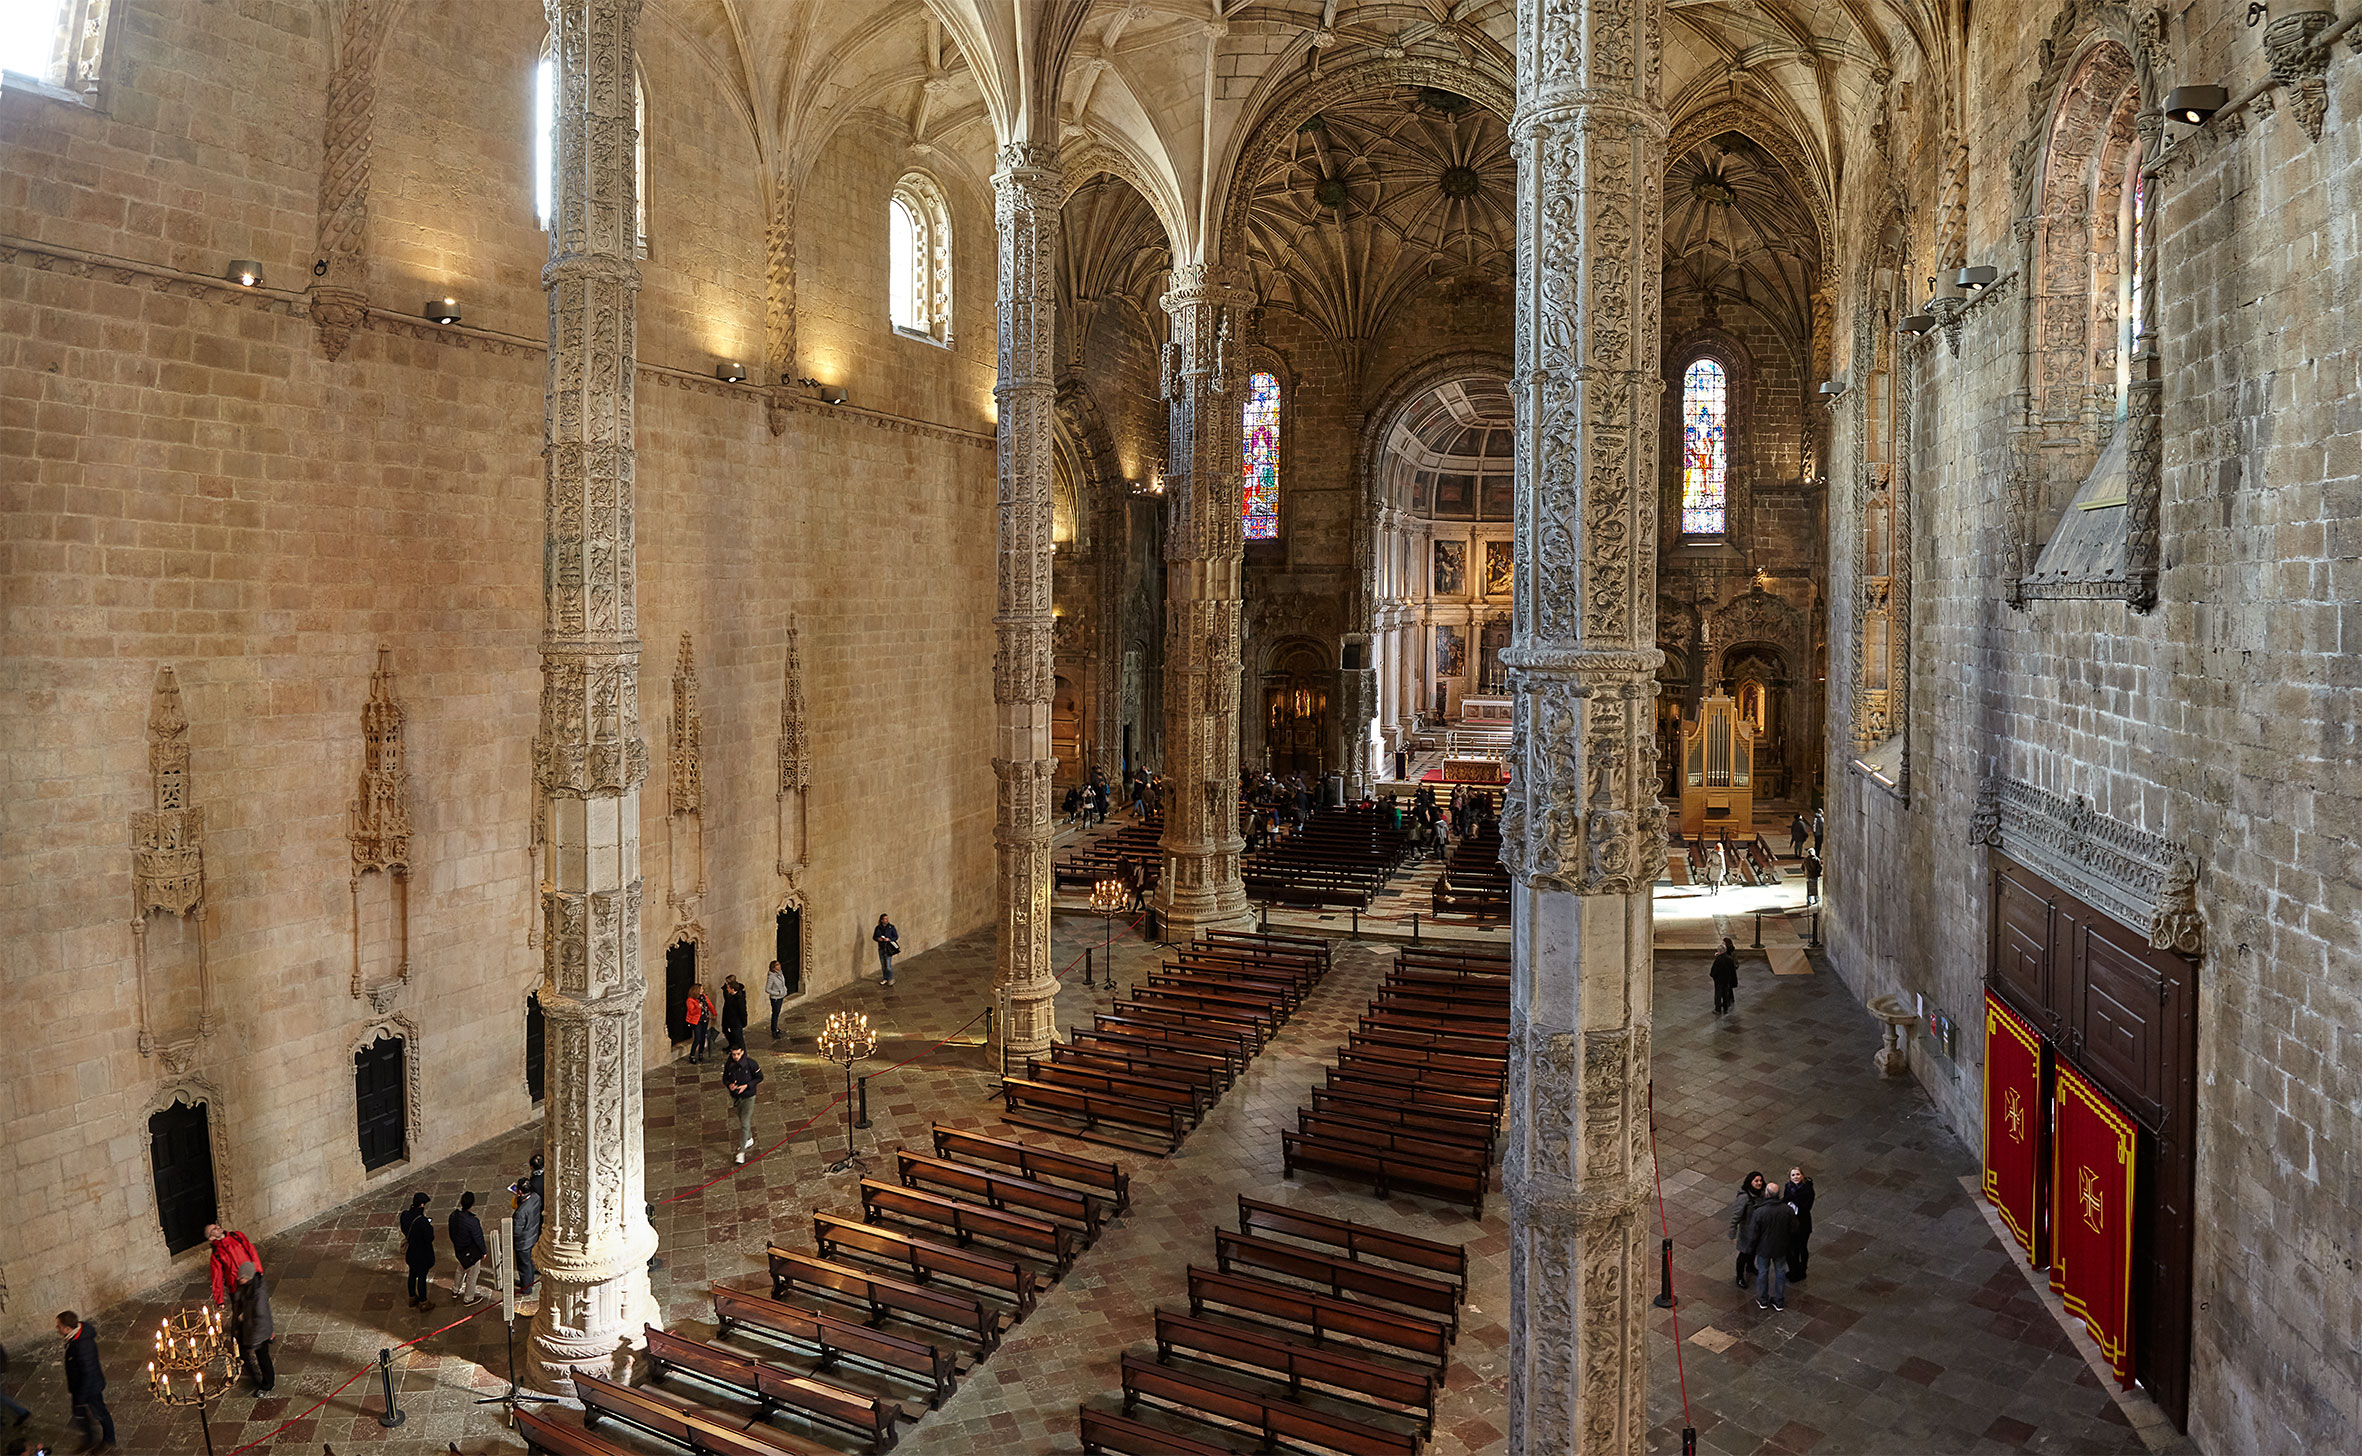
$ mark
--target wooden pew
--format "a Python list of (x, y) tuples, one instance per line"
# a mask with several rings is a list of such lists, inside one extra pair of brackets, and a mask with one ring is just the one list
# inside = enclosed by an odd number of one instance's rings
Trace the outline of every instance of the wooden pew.
[[(1166, 1156), (1176, 1150), (1188, 1131), (1189, 1115), (1185, 1107), (1151, 1104), (1073, 1084), (1072, 1080), (1057, 1082), (1007, 1076), (1001, 1083), (1005, 1121), (1065, 1136)], [(1103, 1124), (1136, 1131), (1144, 1137), (1162, 1140), (1162, 1147), (1143, 1147), (1131, 1141), (1110, 1138), (1100, 1131)], [(1018, 1111), (1022, 1108), (1032, 1108), (1081, 1119), (1081, 1128)]]
[(1301, 1401), (1308, 1383), (1417, 1413), (1421, 1435), (1433, 1435), (1435, 1377), (1394, 1368), (1350, 1354), (1295, 1344), (1269, 1335), (1160, 1310), (1156, 1313), (1154, 1335), (1159, 1363), (1169, 1364), (1176, 1351), (1211, 1357), (1286, 1381), (1290, 1396)]
[(1394, 1082), (1447, 1093), (1499, 1102), (1506, 1094), (1506, 1074), (1464, 1073), (1396, 1060), (1377, 1053), (1341, 1050), (1334, 1063), (1335, 1071), (1362, 1078)]
[(1466, 1245), (1424, 1239), (1360, 1222), (1335, 1218), (1240, 1195), (1237, 1200), (1240, 1231), (1246, 1234), (1278, 1234), (1340, 1250), (1350, 1259), (1376, 1258), (1449, 1277), (1464, 1300), (1469, 1276)]
[(1326, 937), (1267, 931), (1249, 931), (1218, 929), (1201, 934), (1198, 943), (1238, 945), (1307, 953), (1317, 957), (1325, 969), (1332, 962), (1334, 943)]
[(826, 1370), (847, 1359), (890, 1374), (913, 1377), (929, 1388), (929, 1405), (936, 1408), (954, 1391), (958, 1371), (956, 1357), (939, 1347), (789, 1305), (749, 1292), (715, 1285), (713, 1295), (718, 1337), (727, 1338), (734, 1328), (745, 1327), (814, 1349), (819, 1368)]
[(887, 1218), (946, 1230), (962, 1248), (978, 1238), (1005, 1249), (1017, 1250), (1051, 1263), (1056, 1278), (1071, 1268), (1078, 1248), (1078, 1231), (1070, 1226), (864, 1177), (860, 1186), (865, 1221), (875, 1224)]
[(1351, 1054), (1379, 1062), (1478, 1077), (1506, 1078), (1507, 1060), (1505, 1055), (1475, 1054), (1442, 1049), (1404, 1047), (1381, 1041), (1365, 1041), (1357, 1034), (1349, 1039), (1349, 1046), (1338, 1048), (1339, 1055)]
[(1145, 1064), (1159, 1064), (1202, 1071), (1208, 1075), (1217, 1091), (1226, 1091), (1234, 1081), (1237, 1065), (1235, 1056), (1229, 1052), (1200, 1051), (1154, 1037), (1114, 1030), (1085, 1029), (1079, 1027), (1069, 1031), (1066, 1045), (1139, 1060)]
[(1106, 1200), (1113, 1216), (1129, 1211), (1129, 1174), (1117, 1163), (1088, 1159), (1063, 1151), (932, 1123), (930, 1132), (937, 1158), (994, 1163), (1015, 1169), (1019, 1174), (1034, 1181), (1072, 1184)]
[(1187, 1274), (1191, 1315), (1201, 1317), (1209, 1307), (1299, 1326), (1317, 1344), (1345, 1341), (1353, 1348), (1372, 1349), (1435, 1366), (1440, 1373), (1448, 1361), (1451, 1332), (1440, 1322), (1427, 1317), (1322, 1294), (1252, 1275), (1219, 1272), (1190, 1265)]
[(1497, 1118), (1403, 1105), (1394, 1101), (1375, 1101), (1355, 1097), (1329, 1088), (1314, 1088), (1311, 1112), (1347, 1118), (1372, 1125), (1399, 1128), (1444, 1140), (1480, 1147), (1486, 1151), (1488, 1162), (1498, 1146)]
[(1193, 1127), (1211, 1100), (1202, 1088), (1187, 1082), (1161, 1078), (1145, 1073), (1094, 1066), (1070, 1059), (1065, 1061), (1028, 1058), (1023, 1074), (1028, 1080), (1070, 1088), (1115, 1101), (1138, 1103), (1151, 1108), (1178, 1110)]
[(1324, 1149), (1345, 1144), (1381, 1153), (1391, 1162), (1423, 1163), (1442, 1173), (1466, 1174), (1489, 1183), (1490, 1147), (1482, 1141), (1357, 1119), (1353, 1117), (1305, 1108), (1299, 1110), (1297, 1131), (1304, 1141)]
[(1125, 1353), (1120, 1362), (1125, 1414), (1130, 1414), (1144, 1400), (1154, 1400), (1170, 1408), (1217, 1423), (1225, 1423), (1261, 1437), (1264, 1451), (1274, 1450), (1282, 1437), (1351, 1456), (1416, 1456), (1419, 1437), (1346, 1416), (1328, 1414), (1286, 1399), (1274, 1399), (1196, 1372), (1170, 1369), (1146, 1357)]
[(1217, 1268), (1228, 1274), (1234, 1265), (1266, 1274), (1279, 1274), (1324, 1286), (1336, 1297), (1356, 1294), (1393, 1303), (1443, 1320), (1456, 1337), (1458, 1292), (1452, 1284), (1418, 1275), (1389, 1270), (1245, 1234), (1215, 1230)]
[[(1086, 1456), (1237, 1456), (1231, 1447), (1216, 1446), (1143, 1423), (1126, 1415), (1097, 1411), (1086, 1406), (1078, 1408), (1079, 1437)], [(617, 1456), (634, 1456), (631, 1452)]]
[(1211, 994), (1230, 995), (1271, 1002), (1282, 1019), (1294, 1012), (1301, 1000), (1301, 990), (1295, 983), (1271, 978), (1245, 968), (1217, 966), (1191, 962), (1167, 962), (1163, 967), (1149, 971), (1145, 984), (1171, 985), (1179, 989), (1199, 988)]
[(1002, 1316), (977, 1297), (930, 1289), (874, 1275), (867, 1271), (773, 1246), (767, 1249), (774, 1299), (783, 1299), (793, 1288), (867, 1309), (873, 1326), (894, 1317), (945, 1327), (978, 1345), (980, 1356), (988, 1353), (1000, 1343)]
[(1464, 1112), (1496, 1123), (1500, 1113), (1500, 1098), (1456, 1093), (1392, 1079), (1331, 1068), (1326, 1075), (1325, 1085), (1340, 1092), (1368, 1100)]
[[(537, 1414), (532, 1407), (520, 1404), (512, 1408), (517, 1433), (524, 1439), (530, 1456), (644, 1456), (638, 1449), (614, 1444), (583, 1426)], [(1127, 1448), (1109, 1447), (1119, 1451)]]
[(707, 1456), (841, 1456), (834, 1448), (774, 1429), (746, 1427), (743, 1419), (703, 1408), (662, 1393), (623, 1385), (578, 1371), (574, 1379), (576, 1397), (583, 1403), (583, 1425), (587, 1431), (600, 1419), (614, 1419)]
[(867, 1443), (873, 1454), (888, 1451), (897, 1443), (897, 1422), (904, 1414), (896, 1403), (805, 1377), (727, 1348), (677, 1336), (647, 1324), (645, 1352), (655, 1379), (674, 1373), (690, 1375), (758, 1401), (758, 1421), (778, 1410), (790, 1410), (819, 1424), (842, 1430)]
[(932, 1286), (937, 1279), (950, 1279), (1005, 1299), (1014, 1306), (1014, 1318), (1020, 1320), (1032, 1313), (1038, 1292), (1034, 1270), (971, 1250), (940, 1244), (836, 1215), (815, 1211), (813, 1228), (816, 1250), (823, 1259), (838, 1260), (846, 1251), (908, 1271), (913, 1283)]
[(1456, 1035), (1448, 1033), (1407, 1030), (1380, 1025), (1360, 1029), (1351, 1034), (1358, 1041), (1365, 1040), (1374, 1045), (1402, 1046), (1407, 1048), (1453, 1051), (1466, 1055), (1487, 1056), (1506, 1062), (1506, 1039), (1480, 1035)]
[(1095, 1238), (1111, 1205), (1107, 1200), (1068, 1188), (898, 1149), (896, 1153), (896, 1177), (907, 1187), (936, 1186), (998, 1209), (1019, 1209), (1036, 1216), (1045, 1216), (1079, 1226), (1088, 1239)]
[(1067, 1042), (1054, 1042), (1050, 1048), (1050, 1063), (1139, 1076), (1193, 1089), (1201, 1095), (1202, 1105), (1210, 1106), (1230, 1084), (1225, 1067), (1187, 1062), (1163, 1055), (1137, 1044), (1076, 1041), (1074, 1033)]
[(1252, 1035), (1258, 1048), (1268, 1041), (1276, 1027), (1278, 1017), (1269, 1006), (1246, 999), (1200, 992), (1158, 989), (1135, 985), (1127, 995), (1126, 1003), (1161, 1006), (1187, 1012), (1192, 1022), (1211, 1022), (1219, 1026), (1239, 1028)]
[(1302, 1132), (1282, 1131), (1283, 1176), (1292, 1179), (1299, 1167), (1370, 1184), (1381, 1199), (1398, 1190), (1416, 1192), (1468, 1206), (1473, 1217), (1481, 1218), (1483, 1199), (1489, 1185), (1489, 1166), (1474, 1168), (1442, 1166), (1413, 1154), (1396, 1155), (1384, 1149)]
[(1160, 1006), (1118, 1003), (1114, 1011), (1094, 1016), (1095, 1028), (1164, 1041), (1202, 1051), (1219, 1051), (1232, 1058), (1235, 1072), (1260, 1051), (1261, 1040), (1251, 1029), (1219, 1026), (1176, 1009)]

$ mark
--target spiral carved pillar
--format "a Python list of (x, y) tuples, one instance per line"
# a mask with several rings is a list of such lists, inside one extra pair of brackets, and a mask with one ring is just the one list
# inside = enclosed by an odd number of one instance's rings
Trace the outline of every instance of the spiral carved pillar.
[(1639, 1454), (1646, 1434), (1646, 1281), (1653, 1267), (1646, 1210), (1653, 883), (1664, 845), (1654, 766), (1654, 571), (1660, 327), (1659, 258), (1666, 123), (1660, 96), (1662, 0), (1520, 0), (1515, 145), (1519, 159), (1517, 355), (1517, 571), (1513, 646), (1505, 655), (1516, 706), (1503, 855), (1514, 881), (1510, 1125), (1504, 1175), (1511, 1221), (1510, 1456)]

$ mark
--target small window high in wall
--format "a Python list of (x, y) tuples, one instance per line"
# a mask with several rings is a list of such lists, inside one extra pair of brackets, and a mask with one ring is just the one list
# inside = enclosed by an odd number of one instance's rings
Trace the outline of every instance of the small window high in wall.
[(61, 99), (93, 104), (98, 100), (102, 54), (108, 31), (110, 0), (13, 0), (0, 6), (0, 70), (9, 74), (4, 86), (13, 90), (23, 83)]
[(1247, 398), (1243, 407), (1242, 482), (1242, 534), (1246, 540), (1277, 540), (1279, 533), (1279, 428), (1280, 386), (1275, 374), (1259, 372), (1249, 375)]
[(897, 332), (947, 345), (951, 339), (951, 240), (948, 210), (940, 187), (926, 175), (912, 172), (898, 181), (888, 203), (889, 316)]
[[(555, 205), (556, 164), (555, 149), (555, 65), (554, 42), (546, 42), (536, 71), (534, 105), (535, 145), (535, 198), (537, 219), (545, 231), (551, 228)], [(635, 244), (637, 255), (648, 256), (646, 143), (647, 125), (644, 86), (636, 74), (634, 81)]]
[(1722, 537), (1727, 529), (1729, 440), (1727, 371), (1712, 358), (1699, 358), (1689, 365), (1683, 376), (1682, 407), (1682, 533), (1686, 538)]

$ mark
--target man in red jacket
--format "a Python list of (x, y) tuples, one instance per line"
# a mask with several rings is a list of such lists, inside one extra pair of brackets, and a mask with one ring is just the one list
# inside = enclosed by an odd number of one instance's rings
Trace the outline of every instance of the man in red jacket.
[(208, 1224), (204, 1232), (211, 1247), (210, 1272), (213, 1302), (226, 1305), (230, 1293), (238, 1283), (237, 1270), (241, 1264), (252, 1263), (259, 1273), (262, 1268), (259, 1253), (250, 1239), (241, 1232), (225, 1231), (219, 1224)]

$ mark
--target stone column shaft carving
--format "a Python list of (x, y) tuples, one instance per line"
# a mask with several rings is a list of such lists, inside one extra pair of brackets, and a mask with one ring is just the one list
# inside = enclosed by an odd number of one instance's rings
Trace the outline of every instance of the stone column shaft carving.
[(778, 751), (776, 871), (784, 881), (783, 905), (802, 910), (802, 877), (807, 862), (805, 800), (810, 781), (811, 749), (803, 689), (798, 629), (792, 620), (788, 628)]
[(637, 295), (633, 56), (640, 0), (546, 0), (555, 47), (555, 208), (544, 285), (548, 300), (543, 677), (534, 769), (544, 833), (544, 1006), (547, 1056), (547, 1216), (536, 1258), (548, 1285), (533, 1327), (536, 1363), (546, 1380), (567, 1383), (576, 1368), (607, 1370), (619, 1346), (638, 1341), (644, 1323), (658, 1317), (646, 1271), (657, 1241), (645, 1215), (641, 1074), (645, 989), (641, 953), (640, 796), (648, 761), (639, 721), (634, 515), (634, 381)]
[(998, 434), (999, 575), (994, 682), (996, 737), (993, 764), (996, 781), (995, 845), (999, 905), (995, 989), (1008, 1005), (1004, 1047), (1014, 1057), (1043, 1054), (1054, 1037), (1055, 976), (1051, 956), (1051, 788), (1056, 766), (1052, 743), (1053, 649), (1052, 483), (1055, 398), (1055, 290), (1062, 184), (1053, 148), (1019, 144), (1003, 149), (994, 179), (998, 241)]
[(766, 231), (766, 373), (762, 382), (771, 390), (766, 407), (767, 426), (775, 437), (784, 433), (789, 413), (787, 401), (796, 374), (795, 253), (795, 192), (785, 177), (774, 178)]
[(1653, 953), (1649, 891), (1664, 849), (1654, 761), (1656, 456), (1660, 357), (1659, 257), (1666, 130), (1660, 92), (1662, 0), (1520, 0), (1518, 106), (1511, 134), (1519, 155), (1517, 363), (1516, 591), (1512, 646), (1503, 655), (1516, 705), (1502, 853), (1514, 881), (1510, 1125), (1504, 1172), (1511, 1222), (1510, 1456), (1639, 1454), (1646, 1438), (1646, 1288), (1652, 1254), (1645, 1195)]
[(336, 60), (328, 82), (324, 144), (317, 213), (319, 261), (309, 292), (310, 308), (323, 352), (331, 361), (339, 357), (366, 312), (367, 226), (376, 65), (397, 0), (349, 0), (335, 38)]

